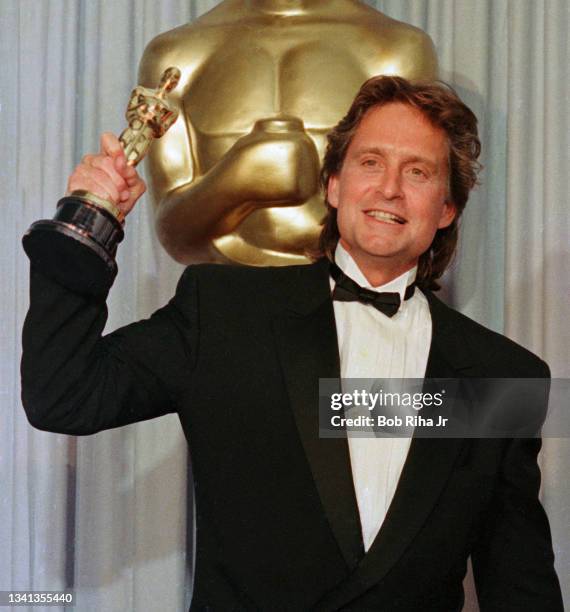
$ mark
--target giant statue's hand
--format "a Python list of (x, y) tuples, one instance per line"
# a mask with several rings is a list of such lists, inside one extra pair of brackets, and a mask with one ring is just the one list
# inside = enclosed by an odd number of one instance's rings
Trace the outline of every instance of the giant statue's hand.
[(67, 189), (67, 195), (76, 190), (83, 190), (88, 191), (105, 200), (109, 201), (119, 208), (125, 216), (131, 211), (137, 201), (146, 190), (146, 186), (134, 167), (128, 165), (123, 149), (118, 139), (114, 134), (107, 132), (100, 137), (100, 153), (85, 155), (68, 179)]
[(236, 206), (254, 204), (255, 208), (269, 207), (282, 205), (289, 206), (303, 203), (318, 192), (319, 157), (314, 143), (305, 131), (302, 121), (296, 118), (284, 117), (258, 120), (251, 132), (238, 140), (225, 155), (222, 163), (232, 180), (234, 193), (240, 196)]

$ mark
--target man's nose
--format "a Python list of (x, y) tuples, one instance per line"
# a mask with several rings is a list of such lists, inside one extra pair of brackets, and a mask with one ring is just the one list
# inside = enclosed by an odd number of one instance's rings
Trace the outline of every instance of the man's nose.
[(379, 192), (385, 199), (390, 200), (399, 198), (403, 196), (402, 187), (402, 177), (399, 169), (394, 167), (395, 168), (386, 168), (379, 178), (377, 188)]

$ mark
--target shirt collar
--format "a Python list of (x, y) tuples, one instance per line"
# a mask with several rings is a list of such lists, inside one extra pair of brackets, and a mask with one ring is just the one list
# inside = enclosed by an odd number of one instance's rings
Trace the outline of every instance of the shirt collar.
[(335, 252), (335, 262), (343, 272), (361, 286), (379, 292), (390, 292), (399, 293), (403, 302), (406, 288), (415, 281), (417, 270), (417, 265), (389, 282), (379, 286), (372, 286), (368, 281), (350, 254), (344, 249), (339, 240)]

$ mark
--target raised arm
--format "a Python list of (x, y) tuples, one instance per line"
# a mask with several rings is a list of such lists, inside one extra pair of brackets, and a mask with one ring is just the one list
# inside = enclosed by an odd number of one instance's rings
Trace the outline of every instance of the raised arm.
[[(82, 435), (158, 416), (174, 410), (178, 375), (182, 367), (188, 372), (191, 368), (188, 346), (192, 344), (189, 335), (195, 332), (190, 309), (180, 307), (177, 297), (147, 320), (124, 327), (106, 336), (101, 335), (107, 319), (105, 300), (111, 282), (103, 278), (93, 284), (97, 291), (77, 290), (77, 273), (89, 276), (97, 274), (80, 255), (82, 245), (72, 237), (67, 237), (66, 258), (60, 258), (60, 265), (51, 269), (35, 257), (31, 256), (31, 276), (30, 305), (23, 329), (22, 386), (22, 401), (30, 423), (38, 428), (62, 433)], [(72, 174), (68, 184), (69, 190), (82, 189), (113, 202), (126, 216), (146, 187), (134, 169), (128, 167), (117, 138), (106, 133), (101, 140), (102, 149), (99, 154), (86, 156)], [(166, 367), (165, 350), (170, 358)]]

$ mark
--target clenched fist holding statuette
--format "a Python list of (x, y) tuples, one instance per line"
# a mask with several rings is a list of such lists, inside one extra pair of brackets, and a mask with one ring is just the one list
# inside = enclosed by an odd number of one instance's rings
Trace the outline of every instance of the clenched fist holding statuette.
[[(159, 86), (156, 90), (138, 86), (132, 91), (125, 115), (129, 126), (118, 136), (128, 166), (136, 166), (147, 153), (151, 143), (155, 138), (159, 138), (171, 127), (178, 117), (178, 112), (166, 101), (166, 95), (176, 87), (180, 78), (180, 71), (173, 66), (164, 71)], [(114, 190), (107, 190), (107, 197), (101, 197), (88, 189), (74, 189), (74, 183), (84, 184), (85, 173), (79, 175), (70, 177), (69, 185), (72, 196), (84, 199), (93, 204), (107, 209), (121, 222), (134, 203), (125, 210), (125, 206), (118, 207), (114, 205)], [(123, 163), (117, 163), (117, 157), (120, 153), (116, 141), (109, 135), (104, 135), (101, 144), (101, 155), (113, 158), (116, 168), (102, 166), (101, 161), (92, 156), (86, 156), (83, 161), (86, 165), (90, 165), (103, 171), (108, 170), (109, 178), (114, 179), (116, 188), (123, 187), (117, 179), (116, 173), (123, 176), (126, 181), (133, 178), (134, 172), (123, 171)], [(105, 177), (98, 175), (93, 177), (105, 183)], [(116, 203), (125, 200), (121, 197)]]
[(67, 194), (58, 204), (57, 212), (52, 220), (42, 220), (33, 224), (24, 237), (23, 242), (26, 253), (35, 255), (42, 261), (65, 258), (70, 238), (80, 242), (85, 246), (84, 256), (91, 259), (95, 256), (106, 277), (114, 277), (117, 269), (114, 257), (117, 245), (124, 236), (122, 225), (125, 216), (147, 188), (134, 168), (145, 156), (153, 140), (160, 137), (171, 127), (178, 117), (178, 112), (165, 97), (175, 88), (180, 78), (180, 69), (171, 67), (164, 71), (157, 89), (137, 86), (131, 94), (126, 112), (128, 126), (117, 139), (113, 134), (105, 133), (101, 139), (101, 150), (99, 154), (85, 156), (69, 178)]

